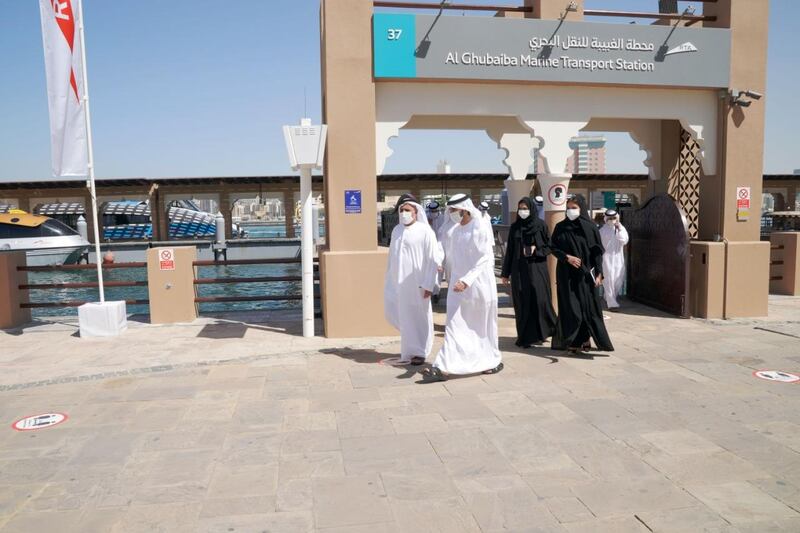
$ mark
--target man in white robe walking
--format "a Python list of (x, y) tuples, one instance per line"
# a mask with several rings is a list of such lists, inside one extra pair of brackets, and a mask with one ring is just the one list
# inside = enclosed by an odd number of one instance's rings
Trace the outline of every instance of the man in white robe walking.
[(497, 319), (497, 289), (494, 271), (494, 256), (491, 242), (480, 219), (480, 212), (466, 195), (459, 195), (447, 202), (449, 216), (454, 223), (449, 250), (450, 275), (447, 302), (447, 320), (444, 342), (431, 368), (423, 372), (423, 382), (445, 381), (448, 375), (483, 373), (490, 374), (500, 372), (503, 367), (498, 342)]
[(603, 256), (603, 281), (604, 295), (608, 308), (613, 311), (619, 309), (618, 297), (622, 289), (625, 278), (625, 267), (624, 248), (629, 240), (628, 232), (620, 222), (618, 213), (614, 210), (606, 210), (604, 218), (605, 223), (600, 230), (602, 244), (605, 249)]
[(400, 331), (401, 339), (400, 363), (419, 365), (424, 363), (431, 350), (433, 341), (433, 322), (431, 304), (431, 296), (435, 286), (438, 263), (438, 244), (434, 233), (428, 224), (426, 215), (422, 207), (413, 196), (405, 194), (398, 200), (398, 209), (400, 222), (392, 231), (384, 292), (384, 303), (386, 320), (394, 327)]

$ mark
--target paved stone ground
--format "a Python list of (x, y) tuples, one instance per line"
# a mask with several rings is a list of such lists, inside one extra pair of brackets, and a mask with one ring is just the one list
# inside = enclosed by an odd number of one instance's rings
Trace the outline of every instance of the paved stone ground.
[[(733, 532), (800, 531), (800, 385), (769, 382), (752, 377), (754, 369), (800, 370), (800, 299), (774, 298), (769, 320), (703, 321), (668, 318), (634, 305), (606, 322), (618, 350), (609, 356), (570, 358), (542, 347), (523, 351), (513, 346), (513, 321), (509, 308), (501, 308), (501, 332), (506, 368), (500, 375), (455, 379), (443, 384), (418, 385), (414, 372), (378, 363), (398, 353), (397, 339), (305, 340), (284, 324), (205, 319), (193, 325), (162, 327), (135, 325), (119, 340), (76, 339), (72, 321), (42, 324), (0, 338), (0, 532), (173, 532), (351, 531), (355, 532), (490, 531), (602, 532), (695, 531)], [(14, 432), (9, 425), (21, 416), (49, 411), (67, 412), (69, 419), (59, 426), (30, 432)]]

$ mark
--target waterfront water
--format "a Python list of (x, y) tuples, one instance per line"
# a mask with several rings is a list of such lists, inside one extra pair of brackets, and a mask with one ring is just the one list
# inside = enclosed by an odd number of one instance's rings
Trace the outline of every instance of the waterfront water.
[[(226, 296), (301, 295), (301, 281), (261, 283), (197, 285), (197, 295), (201, 297)], [(198, 278), (218, 278), (239, 277), (248, 278), (270, 276), (301, 276), (300, 264), (272, 264), (266, 265), (216, 266), (199, 268)], [(200, 314), (229, 311), (291, 309), (302, 307), (299, 299), (282, 302), (273, 301), (224, 303), (202, 303), (199, 308)], [(97, 288), (87, 289), (61, 289), (35, 290), (30, 292), (30, 302), (99, 301), (99, 294)], [(83, 271), (35, 272), (28, 274), (29, 284), (95, 282), (97, 278), (94, 270)], [(106, 287), (106, 300), (134, 300), (149, 299), (147, 286), (135, 287)], [(283, 223), (250, 225), (244, 227), (250, 238), (275, 238), (286, 237)], [(131, 269), (104, 269), (104, 280), (109, 281), (146, 281), (146, 268)], [(75, 307), (33, 309), (33, 316), (61, 316), (78, 314)], [(128, 313), (147, 313), (149, 308), (145, 305), (128, 305)]]
[[(301, 295), (301, 282), (260, 283), (197, 285), (197, 294), (202, 297), (215, 296)], [(205, 278), (284, 276), (301, 276), (300, 264), (270, 265), (215, 266), (199, 268), (198, 277)], [(268, 301), (262, 302), (212, 303), (202, 303), (199, 310), (201, 314), (228, 311), (300, 308), (302, 302), (298, 300), (283, 302)], [(98, 289), (71, 289), (35, 290), (30, 293), (32, 302), (58, 302), (79, 300), (94, 301), (99, 300)], [(82, 271), (42, 272), (28, 273), (30, 284), (53, 283), (96, 282), (96, 273), (93, 269)], [(148, 289), (145, 285), (140, 287), (106, 287), (106, 300), (148, 299)], [(104, 280), (109, 281), (146, 281), (146, 271), (143, 267), (133, 269), (109, 269), (104, 271)], [(77, 308), (60, 308), (33, 309), (33, 316), (61, 316), (77, 314)], [(147, 313), (149, 307), (142, 305), (128, 305), (128, 313)]]

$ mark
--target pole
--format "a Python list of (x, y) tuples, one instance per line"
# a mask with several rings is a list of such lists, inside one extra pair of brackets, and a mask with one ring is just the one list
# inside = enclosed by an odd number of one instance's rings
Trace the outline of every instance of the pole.
[(313, 259), (313, 242), (312, 233), (313, 223), (312, 219), (313, 215), (311, 195), (312, 180), (310, 167), (303, 165), (301, 169), (301, 203), (302, 207), (301, 222), (301, 251), (302, 273), (302, 302), (303, 324), (303, 336), (309, 338), (314, 336)]
[(95, 186), (95, 175), (93, 153), (91, 125), (88, 90), (88, 80), (86, 54), (84, 22), (82, 4), (82, 0), (78, 0), (79, 24), (79, 33), (82, 57), (83, 99), (85, 119), (87, 135), (88, 157), (89, 187), (92, 201), (93, 218), (93, 228), (95, 244), (95, 249), (100, 302), (105, 303), (104, 285), (102, 269), (102, 260), (101, 256), (98, 217), (99, 216)]

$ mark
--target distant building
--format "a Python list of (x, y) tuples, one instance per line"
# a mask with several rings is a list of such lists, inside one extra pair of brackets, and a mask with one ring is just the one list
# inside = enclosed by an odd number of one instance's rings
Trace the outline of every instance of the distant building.
[[(573, 155), (567, 160), (565, 172), (576, 174), (604, 174), (606, 171), (606, 138), (602, 135), (582, 135), (571, 138), (570, 147), (573, 151)], [(544, 170), (544, 161), (536, 148), (535, 153), (533, 173), (538, 173)], [(553, 168), (551, 170), (555, 172), (560, 170)]]
[(796, 175), (800, 175), (800, 169), (794, 169), (793, 174)]
[(437, 173), (440, 174), (450, 174), (451, 172), (451, 168), (449, 163), (445, 160), (442, 160), (438, 162), (437, 167)]

